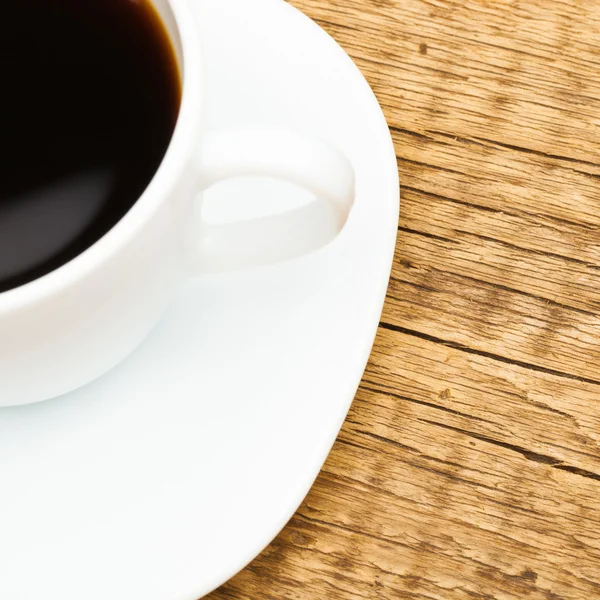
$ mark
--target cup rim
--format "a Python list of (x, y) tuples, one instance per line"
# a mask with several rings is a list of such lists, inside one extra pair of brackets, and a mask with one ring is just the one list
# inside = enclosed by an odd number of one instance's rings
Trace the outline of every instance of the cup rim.
[(15, 309), (33, 305), (48, 298), (62, 293), (79, 280), (90, 274), (107, 260), (116, 255), (136, 233), (149, 222), (161, 203), (165, 201), (188, 167), (196, 146), (201, 122), (201, 90), (202, 70), (200, 35), (196, 25), (196, 18), (187, 2), (166, 0), (173, 17), (179, 40), (171, 40), (175, 45), (178, 41), (181, 48), (180, 72), (182, 81), (182, 91), (179, 115), (170, 144), (157, 171), (145, 190), (125, 216), (94, 244), (72, 259), (51, 272), (23, 285), (0, 293), (0, 316)]

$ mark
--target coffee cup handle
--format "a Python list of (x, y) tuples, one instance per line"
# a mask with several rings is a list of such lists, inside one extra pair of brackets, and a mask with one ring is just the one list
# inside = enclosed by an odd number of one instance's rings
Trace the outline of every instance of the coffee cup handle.
[(277, 263), (315, 251), (332, 241), (343, 229), (353, 205), (355, 194), (355, 182), (354, 171), (348, 159), (330, 144), (315, 137), (279, 127), (247, 127), (243, 128), (204, 133), (195, 163), (200, 190), (206, 190), (218, 182), (237, 176), (266, 176), (294, 183), (314, 194), (317, 201), (297, 209), (272, 216), (227, 224), (212, 225), (200, 220), (196, 263), (198, 272), (221, 272)]

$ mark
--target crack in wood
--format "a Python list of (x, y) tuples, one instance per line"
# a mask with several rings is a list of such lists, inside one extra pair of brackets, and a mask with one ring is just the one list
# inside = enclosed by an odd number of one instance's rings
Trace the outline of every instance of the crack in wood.
[(600, 481), (600, 475), (596, 473), (570, 465), (565, 465), (562, 460), (543, 454), (529, 450), (517, 445), (502, 441), (467, 430), (438, 422), (418, 418), (421, 422), (463, 434), (467, 436), (520, 454), (528, 460), (542, 464), (583, 477), (594, 480)]
[[(600, 168), (600, 164), (594, 162), (562, 155), (554, 154), (517, 145), (510, 144), (491, 139), (478, 136), (473, 136), (469, 138), (462, 137), (451, 134), (433, 130), (425, 130), (429, 133), (447, 138), (455, 139), (464, 143), (470, 143), (486, 147), (493, 146), (524, 153), (538, 156), (544, 158)], [(590, 173), (583, 171), (576, 171), (583, 174), (589, 175)]]
[(600, 224), (594, 224), (582, 221), (575, 221), (549, 214), (515, 209), (509, 210), (495, 208), (477, 203), (463, 200), (446, 195), (443, 195), (416, 187), (403, 184), (402, 187), (403, 192), (407, 190), (454, 204), (481, 211), (498, 215), (503, 215), (519, 219), (526, 218), (534, 218), (555, 223), (583, 229), (595, 233), (600, 232)]
[(421, 422), (463, 434), (469, 437), (488, 443), (519, 453), (529, 460), (539, 463), (551, 466), (561, 465), (563, 461), (550, 456), (531, 451), (514, 444), (497, 440), (481, 434), (435, 421), (418, 418)]
[[(472, 282), (476, 284), (504, 291), (508, 293), (514, 294), (540, 302), (547, 306), (553, 306), (562, 310), (568, 311), (596, 318), (600, 318), (600, 313), (583, 309), (565, 304), (552, 299), (541, 296), (491, 281), (486, 280), (445, 269), (438, 269), (437, 267), (427, 265), (427, 270), (431, 272), (439, 273), (440, 275), (447, 274), (463, 280)], [(439, 292), (440, 290), (430, 287), (424, 286), (393, 276), (389, 279), (421, 289), (424, 291)]]
[(597, 386), (600, 386), (600, 381), (595, 379), (584, 377), (534, 364), (516, 360), (493, 353), (475, 349), (460, 343), (446, 340), (427, 334), (381, 321), (380, 326), (381, 328), (442, 345), (459, 351), (519, 367), (532, 371), (535, 371), (558, 377), (572, 380)]
[(403, 157), (397, 156), (398, 161), (416, 165), (436, 170), (466, 177), (470, 177), (468, 174), (457, 170), (430, 164), (413, 160)]
[(600, 271), (600, 265), (595, 264), (590, 262), (556, 253), (540, 250), (528, 248), (488, 236), (467, 231), (466, 230), (456, 229), (456, 233), (497, 244), (523, 253), (539, 256), (555, 258), (563, 261), (581, 265), (591, 270), (595, 270)]
[(418, 235), (422, 237), (456, 245), (460, 243), (458, 240), (453, 240), (453, 239), (426, 232), (416, 230), (403, 226), (398, 226), (398, 230), (403, 232)]
[(369, 380), (365, 377), (361, 385), (361, 389), (367, 390), (376, 394), (381, 394), (400, 400), (438, 410), (457, 416), (471, 420), (482, 422), (494, 425), (497, 424), (492, 421), (466, 413), (461, 412), (451, 408), (435, 403), (417, 399), (395, 393), (388, 388), (384, 389), (370, 386), (376, 386), (381, 385)]

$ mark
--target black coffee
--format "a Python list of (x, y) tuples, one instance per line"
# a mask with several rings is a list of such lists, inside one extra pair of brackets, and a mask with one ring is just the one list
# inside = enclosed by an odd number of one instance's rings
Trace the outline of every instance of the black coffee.
[(176, 124), (181, 98), (181, 84), (174, 51), (162, 22), (148, 0), (10, 0), (2, 3), (0, 26), (0, 138), (3, 150), (0, 160), (0, 292), (20, 286), (63, 265), (95, 243), (127, 213), (151, 181), (166, 152)]

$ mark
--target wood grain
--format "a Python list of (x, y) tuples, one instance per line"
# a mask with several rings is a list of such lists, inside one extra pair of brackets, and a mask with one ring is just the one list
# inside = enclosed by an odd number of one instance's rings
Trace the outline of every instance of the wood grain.
[(212, 595), (210, 599), (344, 599), (357, 598), (439, 600), (600, 599), (600, 95), (600, 3), (582, 0), (291, 0), (330, 32), (357, 62), (383, 106), (394, 137), (403, 187), (399, 238), (388, 298), (375, 348), (354, 405), (331, 456), (305, 503), (274, 543), (242, 573)]

